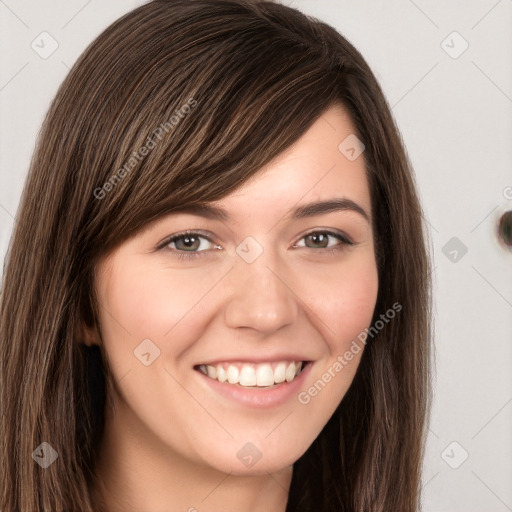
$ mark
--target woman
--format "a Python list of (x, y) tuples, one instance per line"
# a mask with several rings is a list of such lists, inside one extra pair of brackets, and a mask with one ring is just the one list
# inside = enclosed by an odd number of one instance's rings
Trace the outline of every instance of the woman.
[(45, 119), (21, 201), (4, 273), (0, 312), (2, 464), (1, 510), (38, 511), (172, 511), (185, 510), (360, 511), (419, 510), (421, 465), (430, 403), (430, 269), (414, 177), (388, 106), (372, 72), (356, 49), (331, 27), (279, 3), (242, 0), (155, 0), (135, 9), (108, 27), (84, 52), (60, 88)]

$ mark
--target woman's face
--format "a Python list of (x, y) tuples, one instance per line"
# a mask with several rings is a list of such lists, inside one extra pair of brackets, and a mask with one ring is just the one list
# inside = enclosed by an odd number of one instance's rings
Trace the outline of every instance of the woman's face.
[[(138, 451), (152, 451), (155, 457), (182, 459), (233, 474), (262, 474), (292, 465), (315, 440), (339, 404), (353, 380), (364, 347), (357, 337), (371, 322), (379, 289), (371, 220), (371, 204), (363, 157), (353, 142), (354, 126), (345, 111), (336, 106), (326, 111), (295, 145), (277, 158), (235, 192), (211, 204), (225, 211), (223, 220), (205, 211), (171, 213), (148, 225), (147, 229), (124, 243), (99, 264), (95, 285), (99, 302), (101, 337), (116, 383), (116, 413), (110, 420), (119, 432), (129, 432), (137, 441), (130, 447), (135, 460)], [(342, 199), (353, 201), (369, 216), (350, 208), (315, 213), (314, 208), (293, 216), (308, 204)], [(295, 372), (290, 363), (309, 361), (304, 371), (289, 382)], [(189, 229), (196, 235), (169, 241), (170, 236)], [(209, 365), (210, 377), (198, 369), (199, 365)], [(268, 388), (270, 382), (285, 381)], [(242, 384), (236, 382), (240, 372)]]

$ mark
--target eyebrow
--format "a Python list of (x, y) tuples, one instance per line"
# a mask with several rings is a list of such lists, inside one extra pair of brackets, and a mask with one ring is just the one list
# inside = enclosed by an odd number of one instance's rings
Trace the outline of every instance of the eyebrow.
[[(338, 211), (352, 211), (357, 213), (364, 217), (370, 223), (370, 216), (365, 209), (355, 202), (346, 198), (334, 198), (329, 200), (314, 202), (303, 205), (295, 209), (291, 215), (291, 219), (301, 219)], [(188, 213), (201, 216), (212, 220), (227, 221), (231, 219), (230, 214), (224, 209), (220, 207), (208, 204), (201, 204), (182, 207), (175, 209), (170, 213)]]

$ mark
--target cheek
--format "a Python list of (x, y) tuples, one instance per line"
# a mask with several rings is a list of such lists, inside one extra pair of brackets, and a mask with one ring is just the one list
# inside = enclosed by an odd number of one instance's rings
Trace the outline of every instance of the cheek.
[(354, 339), (371, 323), (378, 294), (378, 274), (374, 258), (370, 255), (360, 255), (348, 264), (341, 264), (338, 269), (330, 269), (329, 275), (315, 275), (314, 282), (310, 280), (307, 288), (316, 290), (315, 293), (309, 293), (308, 305), (323, 323), (322, 332), (330, 350), (331, 356), (336, 356), (344, 352)]
[(184, 272), (139, 266), (133, 263), (119, 264), (112, 274), (108, 287), (103, 289), (101, 296), (104, 308), (100, 308), (102, 319), (102, 332), (106, 343), (111, 350), (111, 357), (126, 359), (128, 363), (134, 349), (145, 339), (152, 339), (163, 355), (172, 350), (172, 355), (177, 356), (187, 348), (196, 333), (198, 337), (201, 331), (202, 305), (218, 279), (216, 273), (205, 274), (204, 270), (190, 269)]
[[(329, 275), (316, 272), (314, 276), (310, 275), (305, 286), (316, 291), (313, 295), (310, 291), (308, 303), (311, 321), (317, 328), (324, 340), (324, 356), (313, 367), (314, 373), (297, 397), (305, 424), (308, 424), (312, 438), (318, 435), (343, 399), (353, 381), (364, 350), (364, 344), (359, 337), (371, 323), (378, 294), (378, 274), (373, 254), (359, 254), (349, 262), (345, 261), (335, 269), (329, 268)], [(317, 288), (311, 288), (315, 281)]]
[(344, 349), (346, 345), (370, 324), (374, 313), (378, 290), (378, 280), (376, 271), (348, 277), (344, 282), (340, 284), (341, 291), (337, 300), (333, 301), (332, 309), (329, 312), (332, 318), (333, 329), (337, 335), (334, 340), (337, 348)]

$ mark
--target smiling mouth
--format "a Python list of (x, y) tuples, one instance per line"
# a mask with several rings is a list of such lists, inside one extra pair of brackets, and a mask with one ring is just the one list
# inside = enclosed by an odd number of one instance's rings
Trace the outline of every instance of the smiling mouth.
[(247, 388), (269, 388), (274, 387), (286, 382), (292, 382), (304, 369), (311, 361), (276, 361), (276, 362), (258, 363), (218, 363), (213, 365), (203, 364), (194, 366), (194, 370), (199, 371), (210, 378), (220, 382)]

